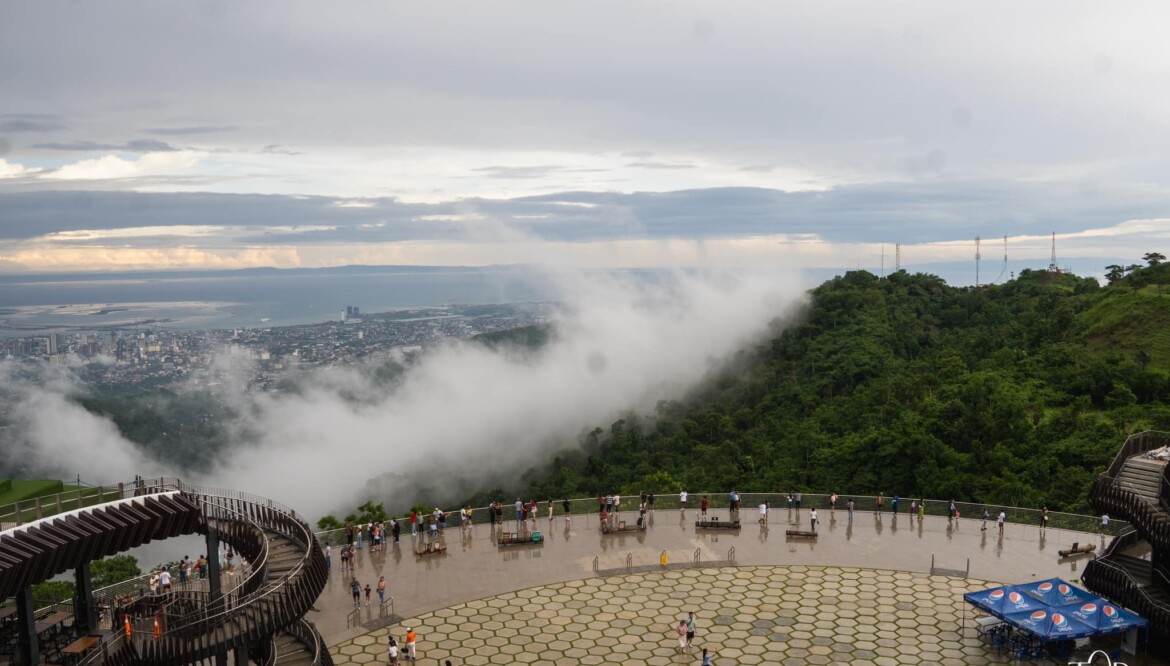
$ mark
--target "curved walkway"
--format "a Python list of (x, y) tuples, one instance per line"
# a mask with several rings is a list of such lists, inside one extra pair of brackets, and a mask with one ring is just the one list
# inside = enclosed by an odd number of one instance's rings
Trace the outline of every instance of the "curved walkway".
[[(1085, 559), (1061, 560), (1056, 553), (1075, 542), (1096, 544), (1099, 553), (1106, 540), (1100, 535), (1008, 523), (1002, 540), (993, 522), (982, 532), (980, 520), (964, 519), (951, 523), (944, 517), (927, 516), (921, 523), (908, 517), (857, 512), (851, 522), (841, 510), (834, 516), (820, 510), (820, 537), (813, 541), (785, 537), (785, 529), (808, 529), (808, 511), (774, 510), (767, 528), (752, 522), (754, 515), (743, 511), (744, 523), (739, 532), (701, 531), (695, 529), (696, 510), (690, 509), (682, 516), (678, 510), (658, 510), (645, 532), (601, 535), (596, 514), (539, 519), (545, 540), (543, 545), (497, 546), (489, 525), (478, 525), (464, 532), (457, 527), (446, 530), (447, 554), (415, 558), (409, 533), (382, 553), (358, 550), (356, 577), (362, 585), (376, 585), (379, 576), (385, 576), (399, 616), (419, 618), (434, 611), (529, 588), (595, 578), (594, 561), (603, 572), (622, 572), (626, 566), (657, 568), (664, 549), (672, 566), (692, 562), (696, 551), (707, 564), (726, 560), (732, 546), (739, 567), (811, 565), (855, 569), (874, 569), (903, 572), (916, 581), (934, 567), (965, 571), (970, 557), (969, 578), (982, 581), (1023, 582), (1057, 576), (1078, 580)], [(348, 574), (341, 575), (338, 549), (333, 549), (331, 576), (311, 618), (332, 646), (400, 619), (379, 616), (376, 595), (371, 609), (362, 608), (354, 615)]]

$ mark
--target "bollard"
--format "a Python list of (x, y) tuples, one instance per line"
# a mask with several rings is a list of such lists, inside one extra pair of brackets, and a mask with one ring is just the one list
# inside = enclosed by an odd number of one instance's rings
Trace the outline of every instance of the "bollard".
[(668, 566), (668, 558), (667, 551), (664, 549), (661, 554), (660, 561), (662, 567), (665, 568)]

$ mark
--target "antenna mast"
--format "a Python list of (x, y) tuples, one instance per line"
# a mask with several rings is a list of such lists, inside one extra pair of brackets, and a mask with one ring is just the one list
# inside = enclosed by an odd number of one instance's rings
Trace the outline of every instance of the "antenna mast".
[(975, 286), (978, 287), (979, 285), (979, 277), (980, 279), (979, 269), (981, 256), (980, 249), (980, 244), (981, 240), (978, 235), (975, 240), (975, 250), (976, 272)]
[(895, 272), (899, 272), (901, 269), (901, 255), (900, 244), (896, 244), (895, 265)]
[(1052, 232), (1051, 253), (1051, 257), (1049, 269), (1050, 272), (1058, 272), (1059, 270), (1057, 265), (1055, 232)]

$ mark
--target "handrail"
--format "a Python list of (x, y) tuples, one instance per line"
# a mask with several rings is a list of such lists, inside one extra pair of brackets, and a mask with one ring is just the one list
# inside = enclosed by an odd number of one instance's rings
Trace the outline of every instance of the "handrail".
[[(179, 490), (198, 504), (209, 521), (216, 521), (224, 541), (252, 560), (254, 570), (247, 580), (215, 603), (205, 603), (196, 611), (175, 616), (168, 613), (164, 636), (160, 639), (125, 643), (120, 632), (104, 640), (101, 647), (79, 663), (85, 666), (107, 657), (112, 650), (141, 649), (143, 658), (173, 660), (177, 655), (198, 660), (228, 646), (253, 642), (299, 622), (325, 586), (326, 574), (324, 558), (311, 528), (290, 509), (276, 502), (247, 493), (192, 486), (174, 477), (149, 481), (146, 490), (168, 489)], [(304, 549), (303, 555), (293, 568), (267, 584), (267, 539), (265, 531), (281, 534)], [(332, 663), (318, 641), (315, 659), (327, 665)], [(193, 592), (177, 596), (176, 602), (188, 602), (207, 593)], [(235, 633), (217, 631), (236, 619)]]
[(1170, 444), (1170, 433), (1159, 431), (1148, 430), (1129, 435), (1107, 470), (1100, 475), (1112, 479), (1118, 475), (1127, 460), (1135, 455)]
[[(978, 519), (983, 508), (993, 511), (1003, 509), (1008, 523), (1041, 525), (1042, 510), (986, 503), (954, 502), (963, 517)], [(1050, 511), (1048, 529), (1064, 529), (1081, 532), (1096, 531), (1100, 523), (1100, 516)], [(769, 500), (773, 511), (783, 510), (786, 505), (787, 493), (744, 492), (739, 494), (743, 505), (752, 506)], [(728, 493), (691, 492), (688, 499), (688, 510), (697, 510), (700, 497), (708, 496), (711, 509), (728, 508)], [(839, 494), (837, 509), (844, 512), (847, 499), (855, 499), (857, 513), (872, 510), (876, 496)], [(596, 497), (569, 499), (573, 515), (595, 514), (598, 506)], [(327, 530), (318, 530), (313, 533), (323, 545), (342, 545), (346, 526)], [(828, 509), (830, 495), (803, 493), (802, 508)], [(680, 508), (677, 494), (655, 494), (655, 510), (676, 510)], [(949, 511), (949, 500), (926, 499), (925, 515), (946, 516)], [(623, 511), (637, 512), (639, 495), (623, 496)], [(472, 508), (472, 518), (477, 524), (488, 522), (486, 506)], [(908, 515), (910, 502), (919, 498), (901, 497), (899, 515)], [(404, 533), (409, 534), (409, 517), (390, 516), (399, 520)], [(511, 505), (505, 505), (503, 517), (506, 523), (512, 521), (514, 514)], [(558, 517), (566, 515), (561, 506), (561, 499), (554, 502), (554, 515)], [(1110, 524), (1119, 529), (1125, 528), (1126, 521), (1120, 516)], [(546, 502), (538, 504), (541, 519), (547, 519)], [(892, 497), (885, 497), (885, 512), (890, 513)], [(453, 524), (448, 522), (448, 529), (458, 528), (457, 516)]]

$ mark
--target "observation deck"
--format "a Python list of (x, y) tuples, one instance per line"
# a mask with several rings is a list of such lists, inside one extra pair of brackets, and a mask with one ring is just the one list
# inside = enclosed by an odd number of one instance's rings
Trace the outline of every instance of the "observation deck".
[[(849, 587), (885, 586), (906, 591), (905, 599), (889, 600), (891, 612), (906, 613), (896, 603), (917, 601), (916, 609), (938, 601), (938, 633), (951, 643), (956, 663), (995, 663), (964, 651), (985, 652), (970, 626), (961, 632), (962, 593), (992, 583), (1019, 583), (1059, 576), (1078, 581), (1090, 556), (1061, 558), (1057, 551), (1092, 542), (1100, 553), (1109, 537), (1100, 533), (1098, 518), (1052, 513), (1047, 530), (1039, 527), (1039, 512), (1011, 508), (1002, 539), (993, 518), (982, 531), (981, 505), (959, 505), (961, 519), (947, 520), (947, 502), (928, 502), (929, 513), (921, 521), (908, 515), (909, 501), (903, 500), (895, 516), (886, 497), (885, 513), (874, 515), (874, 497), (854, 497), (856, 508), (850, 521), (841, 496), (835, 513), (829, 511), (827, 496), (804, 495), (801, 510), (788, 509), (783, 495), (742, 494), (739, 531), (696, 530), (699, 494), (692, 493), (685, 513), (677, 507), (677, 497), (658, 497), (645, 532), (601, 533), (597, 499), (573, 501), (572, 515), (545, 516), (546, 503), (537, 519), (542, 544), (497, 546), (499, 531), (516, 532), (515, 520), (505, 520), (504, 528), (488, 525), (485, 511), (476, 510), (474, 527), (460, 529), (457, 516), (445, 531), (446, 554), (415, 557), (415, 545), (427, 537), (411, 537), (408, 524), (399, 542), (372, 553), (367, 541), (357, 553), (353, 575), (341, 571), (338, 547), (332, 548), (332, 572), (313, 619), (333, 648), (338, 663), (384, 658), (387, 631), (401, 641), (407, 625), (420, 630), (420, 664), (441, 656), (470, 664), (518, 641), (533, 641), (530, 649), (543, 654), (543, 646), (576, 622), (619, 622), (641, 642), (662, 643), (673, 600), (692, 600), (709, 629), (716, 618), (727, 618), (729, 631), (737, 631), (729, 608), (743, 605), (743, 613), (757, 612), (762, 602), (719, 591), (718, 599), (703, 585), (747, 586), (754, 577), (780, 594), (788, 591), (776, 581), (797, 580), (807, 589), (811, 578), (818, 587), (812, 599), (792, 600), (806, 621), (822, 623), (816, 616), (827, 595), (845, 594)], [(385, 575), (392, 600), (382, 609), (375, 593), (370, 606), (353, 607), (350, 579), (374, 586)], [(749, 623), (740, 633), (799, 635), (775, 629), (779, 622), (800, 622), (800, 618), (780, 619), (770, 601), (761, 615), (744, 615)], [(590, 664), (591, 655), (569, 641), (564, 649), (534, 659), (538, 663), (563, 658)], [(809, 530), (810, 507), (816, 506), (819, 522), (816, 539), (786, 537), (787, 529)], [(632, 664), (672, 655), (669, 640), (644, 660), (615, 652), (609, 656)], [(522, 627), (531, 622), (545, 622), (545, 629), (527, 639), (508, 626)], [(758, 504), (767, 498), (773, 505), (767, 526), (758, 524)], [(629, 623), (647, 613), (662, 615), (651, 628)], [(649, 609), (639, 603), (661, 589), (665, 600)], [(498, 632), (507, 637), (494, 648), (482, 640)], [(319, 540), (337, 544), (340, 532), (318, 533)], [(709, 517), (729, 518), (727, 507), (709, 508)], [(637, 511), (623, 511), (622, 518), (633, 524)], [(741, 663), (763, 663), (744, 651)], [(866, 600), (850, 602), (865, 616)], [(726, 494), (710, 495), (713, 502), (726, 504)], [(1115, 520), (1110, 531), (1129, 528)], [(872, 614), (887, 605), (874, 601)], [(909, 629), (911, 636), (922, 637), (921, 629)], [(669, 564), (660, 565), (664, 550)], [(987, 507), (994, 516), (1000, 507)]]

